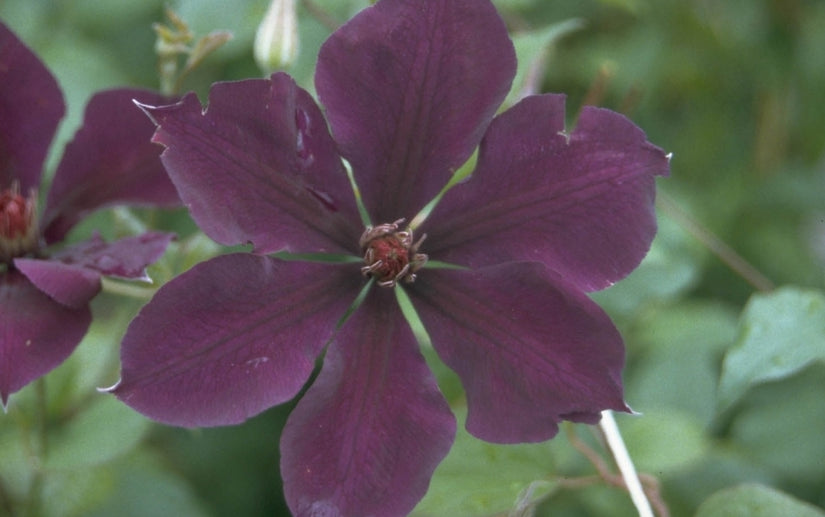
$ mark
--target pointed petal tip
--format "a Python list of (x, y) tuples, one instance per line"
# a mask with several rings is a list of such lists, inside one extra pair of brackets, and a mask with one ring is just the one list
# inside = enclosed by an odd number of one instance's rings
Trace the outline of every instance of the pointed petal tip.
[[(154, 283), (152, 279), (148, 274), (147, 270), (145, 268), (139, 276), (130, 277), (123, 278), (129, 281), (136, 282), (151, 285)], [(124, 277), (117, 277), (122, 278)]]
[(132, 100), (133, 104), (146, 114), (155, 125), (158, 125), (158, 123), (154, 116), (153, 117), (152, 111), (157, 109), (159, 107), (144, 103), (143, 103), (133, 98)]
[[(615, 410), (612, 411), (620, 411), (626, 413), (631, 416), (638, 417), (643, 416), (643, 412), (638, 412), (631, 407), (627, 404), (625, 403), (623, 409)], [(608, 411), (610, 410), (605, 410)]]
[(134, 98), (133, 97), (132, 101), (136, 106), (144, 110), (150, 110), (155, 109), (158, 107), (147, 103), (142, 102)]
[(119, 378), (112, 386), (106, 387), (99, 387), (95, 389), (100, 393), (109, 393), (117, 395), (113, 392), (115, 392), (122, 382), (122, 378)]
[(629, 410), (628, 414), (635, 417), (639, 417), (644, 416), (644, 413), (635, 411), (630, 408), (630, 412)]

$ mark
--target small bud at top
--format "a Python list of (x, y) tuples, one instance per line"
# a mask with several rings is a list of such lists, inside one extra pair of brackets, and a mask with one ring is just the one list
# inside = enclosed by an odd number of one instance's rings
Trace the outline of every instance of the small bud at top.
[(263, 20), (258, 28), (254, 44), (254, 56), (258, 65), (265, 74), (291, 66), (297, 58), (299, 42), (295, 0), (272, 0)]

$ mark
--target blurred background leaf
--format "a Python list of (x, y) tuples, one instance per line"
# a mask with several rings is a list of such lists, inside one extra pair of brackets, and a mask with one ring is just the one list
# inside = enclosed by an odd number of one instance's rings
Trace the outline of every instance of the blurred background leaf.
[(785, 378), (797, 372), (815, 360), (825, 362), (825, 293), (814, 291), (805, 291), (789, 287), (766, 294), (754, 295), (743, 312), (738, 338), (725, 356), (720, 384), (719, 403), (723, 409), (729, 407), (753, 385), (763, 382)]

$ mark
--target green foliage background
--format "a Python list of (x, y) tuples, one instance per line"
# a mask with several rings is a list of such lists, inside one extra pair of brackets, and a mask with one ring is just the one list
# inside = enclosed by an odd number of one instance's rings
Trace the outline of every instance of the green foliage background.
[[(629, 278), (595, 297), (619, 324), (628, 345), (627, 401), (644, 416), (616, 416), (637, 467), (660, 481), (661, 497), (674, 516), (771, 515), (824, 515), (825, 492), (825, 122), (825, 3), (814, 0), (559, 0), (500, 0), (495, 1), (516, 39), (522, 72), (531, 66), (543, 66), (539, 90), (567, 93), (570, 121), (584, 102), (624, 112), (645, 130), (650, 140), (673, 154), (671, 177), (660, 180), (659, 234), (647, 259)], [(278, 478), (278, 435), (291, 407), (277, 407), (236, 428), (178, 430), (154, 425), (93, 388), (117, 381), (117, 347), (127, 322), (143, 301), (107, 291), (93, 303), (97, 322), (72, 358), (49, 376), (12, 397), (9, 412), (0, 419), (0, 516), (20, 507), (24, 515), (214, 515), (287, 515)], [(599, 479), (593, 465), (571, 445), (569, 435), (577, 436), (611, 463), (592, 428), (573, 426), (549, 443), (506, 447), (489, 445), (460, 434), (454, 450), (437, 472), (429, 494), (416, 511), (420, 515), (635, 515), (626, 492)], [(47, 173), (78, 125), (86, 102), (94, 90), (125, 85), (158, 88), (152, 23), (164, 20), (161, 0), (0, 0), (0, 16), (48, 65), (63, 87), (68, 107)], [(204, 98), (211, 82), (260, 76), (251, 54), (253, 36), (268, 1), (179, 0), (168, 3), (198, 35), (229, 28), (236, 37), (206, 61), (185, 85)], [(185, 213), (119, 212), (100, 214), (74, 231), (78, 237), (98, 226), (111, 236), (148, 224), (178, 231), (183, 238), (151, 272), (158, 284), (219, 250), (198, 234)], [(311, 12), (320, 8), (329, 19), (342, 22), (367, 4), (366, 0), (317, 0), (299, 3), (301, 54), (290, 72), (310, 90), (317, 48), (331, 30)], [(433, 361), (444, 390), (459, 415), (464, 404), (454, 376)], [(735, 272), (728, 264), (737, 253), (760, 274)]]

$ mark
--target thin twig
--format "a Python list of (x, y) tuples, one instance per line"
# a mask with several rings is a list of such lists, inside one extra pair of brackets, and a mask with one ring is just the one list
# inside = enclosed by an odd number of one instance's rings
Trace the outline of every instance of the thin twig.
[(35, 390), (37, 398), (37, 407), (36, 419), (38, 443), (38, 455), (44, 462), (48, 452), (48, 416), (46, 382), (45, 377), (41, 377), (35, 381)]
[(341, 24), (317, 5), (311, 0), (301, 0), (301, 4), (307, 12), (319, 22), (331, 31), (338, 29)]
[(14, 507), (13, 499), (6, 488), (2, 478), (0, 478), (0, 512), (5, 512), (1, 515), (13, 515)]
[(762, 291), (770, 291), (775, 288), (775, 284), (748, 262), (731, 247), (681, 209), (676, 202), (662, 191), (657, 191), (656, 205), (691, 235), (698, 240), (713, 254), (721, 261), (756, 289)]
[[(628, 491), (628, 486), (625, 480), (621, 475), (613, 473), (603, 458), (576, 435), (573, 425), (566, 425), (565, 430), (568, 440), (573, 447), (585, 456), (597, 471), (599, 475), (570, 478), (564, 478), (556, 480), (561, 487), (571, 489), (583, 488), (601, 482)], [(652, 475), (644, 473), (638, 473), (644, 492), (650, 504), (655, 510), (656, 515), (660, 517), (670, 517), (669, 510), (661, 495), (659, 480)]]

